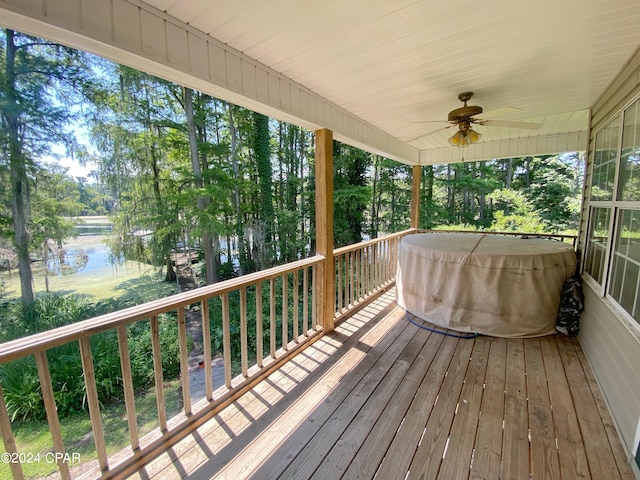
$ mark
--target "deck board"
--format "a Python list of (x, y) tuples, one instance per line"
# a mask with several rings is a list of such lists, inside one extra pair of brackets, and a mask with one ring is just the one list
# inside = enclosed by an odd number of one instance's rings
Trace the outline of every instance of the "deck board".
[(561, 358), (564, 366), (575, 407), (582, 437), (589, 440), (583, 442), (588, 462), (591, 478), (598, 479), (620, 478), (620, 476), (597, 405), (580, 361), (574, 347), (574, 342), (559, 336), (556, 340), (558, 344)]
[(510, 339), (507, 344), (507, 359), (503, 440), (502, 473), (505, 478), (520, 479), (529, 478), (529, 468), (530, 462), (529, 449), (527, 400), (523, 339)]
[(589, 472), (587, 459), (576, 414), (575, 408), (556, 341), (552, 336), (540, 340), (549, 390), (550, 400), (553, 407), (553, 418), (555, 427), (560, 469), (562, 478), (589, 478)]
[(420, 386), (405, 418), (397, 431), (387, 454), (384, 458), (377, 473), (379, 478), (404, 480), (414, 455), (415, 450), (425, 430), (425, 425), (437, 398), (455, 350), (458, 340), (447, 337), (443, 341), (422, 385)]
[(490, 348), (490, 340), (486, 337), (480, 337), (474, 341), (473, 348), (464, 383), (453, 421), (446, 453), (438, 474), (442, 478), (467, 478), (470, 474), (474, 443), (478, 430), (469, 429), (471, 425), (475, 426), (479, 425), (480, 408)]
[[(430, 335), (422, 350), (416, 360), (382, 413), (376, 420), (375, 424), (364, 440), (358, 447), (349, 464), (344, 470), (344, 474), (333, 478), (353, 479), (372, 478), (386, 454), (397, 430), (401, 425), (414, 398), (420, 398), (420, 386), (424, 384), (429, 385), (433, 383), (430, 378), (425, 378), (440, 346), (444, 337), (437, 335)], [(338, 474), (343, 471), (342, 465), (335, 463), (334, 472)], [(332, 459), (327, 459), (331, 463)]]
[(633, 478), (600, 392), (576, 340), (555, 336), (532, 339), (508, 339), (484, 337), (460, 339), (429, 332), (408, 322), (400, 308), (393, 308), (393, 291), (336, 327), (335, 332), (320, 339), (208, 422), (146, 466), (132, 478), (244, 479), (311, 478), (321, 479), (506, 478)]
[(507, 340), (502, 338), (491, 338), (489, 355), (482, 398), (480, 404), (480, 413), (475, 440), (473, 461), (472, 462), (470, 479), (491, 479), (500, 478), (503, 438), (503, 423), (505, 403), (504, 394), (506, 387), (506, 356)]
[(549, 391), (540, 342), (537, 338), (524, 341), (525, 361), (527, 374), (526, 378), (528, 398), (529, 425), (530, 433), (531, 468), (532, 478), (560, 478), (559, 464), (552, 413), (552, 407), (550, 402)]

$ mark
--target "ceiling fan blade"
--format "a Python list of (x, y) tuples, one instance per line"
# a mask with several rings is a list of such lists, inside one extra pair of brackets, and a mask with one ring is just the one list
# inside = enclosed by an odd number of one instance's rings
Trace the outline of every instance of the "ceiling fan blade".
[(521, 108), (509, 106), (499, 108), (495, 109), (482, 113), (481, 116), (483, 119), (487, 119), (505, 116), (523, 111)]
[(525, 122), (514, 121), (492, 120), (487, 120), (477, 119), (472, 123), (477, 123), (484, 126), (491, 126), (511, 128), (529, 129), (534, 130), (541, 128), (544, 125), (539, 123)]
[(414, 141), (430, 135), (436, 133), (440, 131), (445, 130), (454, 126), (455, 125), (451, 124), (446, 126), (445, 126), (435, 130), (429, 132), (418, 136), (414, 138), (410, 139), (405, 142), (410, 143)]

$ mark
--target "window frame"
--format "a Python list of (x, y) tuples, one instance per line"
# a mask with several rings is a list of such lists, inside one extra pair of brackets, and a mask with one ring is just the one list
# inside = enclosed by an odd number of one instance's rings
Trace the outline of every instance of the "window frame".
[[(589, 194), (584, 196), (587, 204), (583, 209), (587, 216), (586, 229), (584, 233), (584, 248), (582, 256), (581, 269), (582, 277), (599, 295), (611, 303), (618, 315), (622, 316), (631, 327), (634, 334), (640, 337), (640, 319), (636, 320), (609, 292), (613, 281), (616, 246), (619, 240), (619, 218), (626, 210), (640, 211), (640, 200), (619, 200), (621, 193), (619, 184), (621, 172), (622, 153), (625, 113), (633, 107), (640, 109), (640, 95), (637, 95), (617, 112), (592, 135), (591, 161), (589, 165)], [(611, 200), (592, 200), (593, 178), (598, 135), (606, 129), (612, 126), (617, 121), (618, 133), (615, 162), (615, 169), (613, 189)], [(586, 270), (586, 262), (590, 249), (591, 244), (590, 240), (592, 225), (595, 217), (594, 212), (597, 208), (610, 210), (609, 228), (601, 283)], [(634, 294), (636, 299), (640, 302), (640, 287), (637, 287)], [(636, 114), (636, 121), (640, 122), (640, 115)]]

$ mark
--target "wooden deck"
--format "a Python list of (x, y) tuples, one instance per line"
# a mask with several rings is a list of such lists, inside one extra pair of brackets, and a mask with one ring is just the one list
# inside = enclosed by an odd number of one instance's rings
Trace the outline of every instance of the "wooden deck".
[(491, 338), (460, 339), (429, 332), (408, 322), (390, 292), (339, 325), (334, 333), (321, 338), (221, 413), (137, 472), (133, 478), (252, 479), (429, 479), (506, 479), (553, 478), (634, 479), (591, 371), (577, 341), (560, 336), (524, 340)]

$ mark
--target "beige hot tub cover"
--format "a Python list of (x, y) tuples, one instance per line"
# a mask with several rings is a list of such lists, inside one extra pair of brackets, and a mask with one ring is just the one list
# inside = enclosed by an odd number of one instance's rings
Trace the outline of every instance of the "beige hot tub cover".
[(502, 337), (529, 337), (555, 334), (555, 320), (558, 312), (563, 284), (576, 270), (576, 256), (572, 245), (547, 239), (460, 233), (429, 233), (409, 235), (403, 238), (399, 246), (397, 277), (397, 303), (409, 312), (430, 323), (461, 332), (469, 332)]

